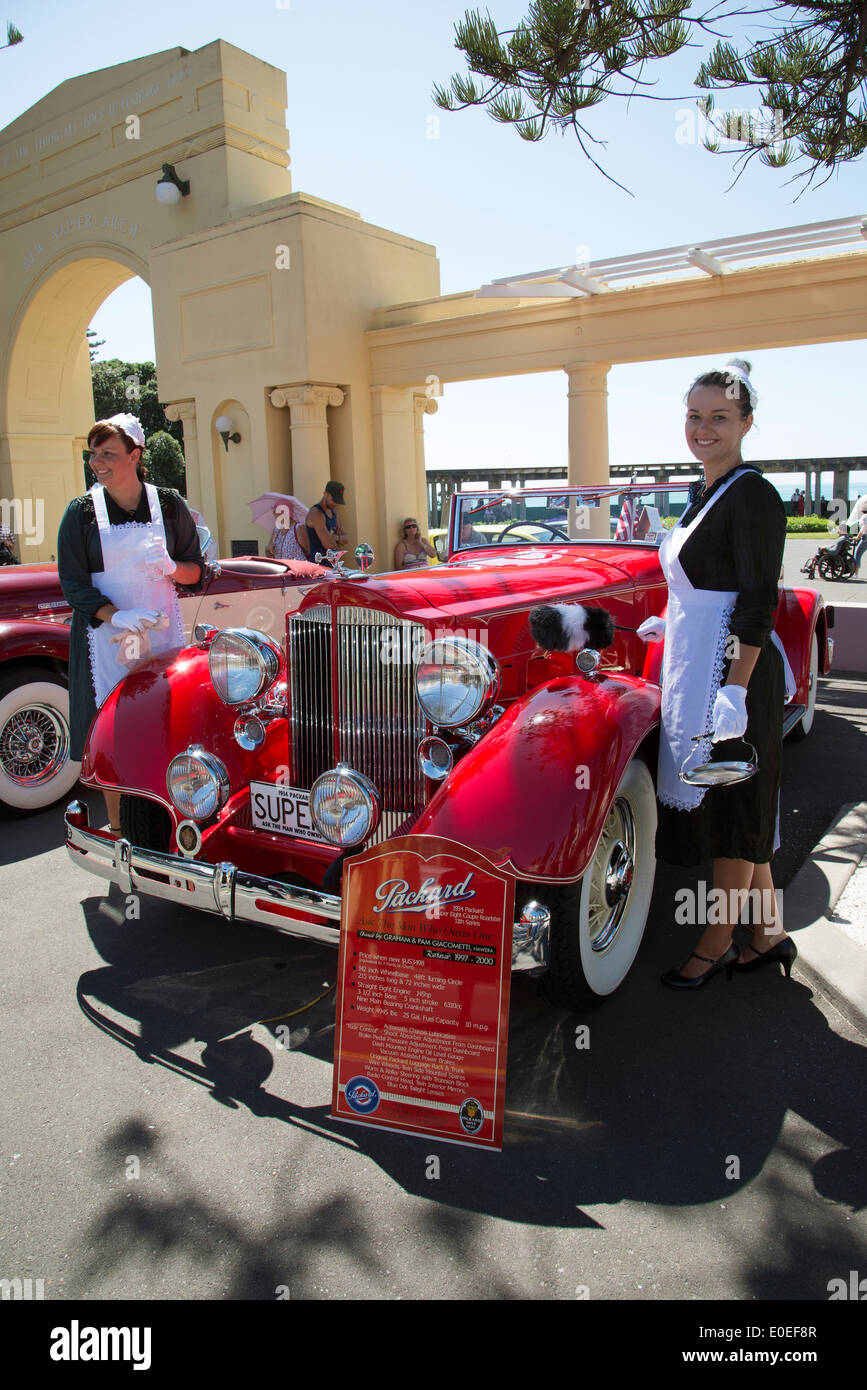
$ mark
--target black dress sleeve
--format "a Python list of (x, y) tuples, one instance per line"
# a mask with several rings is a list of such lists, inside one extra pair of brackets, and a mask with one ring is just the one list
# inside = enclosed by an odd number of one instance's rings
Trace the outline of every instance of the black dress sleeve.
[(165, 522), (171, 523), (172, 536), (169, 548), (172, 559), (180, 563), (197, 563), (200, 571), (199, 579), (192, 584), (185, 585), (174, 579), (176, 587), (186, 592), (196, 592), (201, 586), (205, 570), (205, 564), (201, 551), (196, 524), (184, 499), (172, 489), (159, 489), (160, 503)]
[(58, 572), (60, 584), (68, 603), (94, 628), (101, 626), (101, 621), (95, 616), (98, 610), (110, 601), (94, 587), (91, 581), (91, 570), (87, 554), (85, 524), (82, 507), (84, 498), (75, 498), (67, 507), (62, 518), (58, 534)]
[(757, 473), (748, 473), (737, 479), (731, 490), (733, 504), (730, 510), (729, 540), (738, 596), (730, 621), (730, 633), (747, 645), (763, 648), (773, 629), (773, 616), (778, 604), (778, 585), (786, 536), (786, 518), (784, 505), (776, 489)]

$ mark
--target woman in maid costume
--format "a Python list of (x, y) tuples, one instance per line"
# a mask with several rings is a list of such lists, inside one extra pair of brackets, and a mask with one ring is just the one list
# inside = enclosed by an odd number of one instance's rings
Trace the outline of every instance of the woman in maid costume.
[[(70, 758), (80, 761), (90, 722), (112, 689), (139, 661), (184, 645), (184, 631), (175, 584), (193, 588), (200, 582), (203, 564), (195, 523), (183, 499), (174, 490), (147, 485), (141, 460), (145, 442), (141, 423), (131, 414), (119, 414), (95, 424), (88, 434), (89, 465), (97, 481), (88, 493), (71, 501), (64, 514), (58, 534), (58, 571), (64, 594), (73, 610), (69, 662)], [(119, 830), (120, 794), (105, 792), (110, 828)]]
[[(777, 490), (741, 454), (742, 440), (751, 428), (757, 399), (747, 362), (735, 358), (722, 370), (699, 375), (686, 395), (686, 443), (703, 467), (705, 484), (693, 484), (687, 509), (660, 546), (660, 562), (668, 584), (667, 618), (650, 618), (637, 631), (647, 642), (665, 637), (658, 783), (657, 858), (687, 867), (713, 859), (714, 888), (723, 890), (726, 906), (719, 922), (707, 927), (682, 965), (663, 974), (662, 983), (677, 988), (696, 989), (722, 970), (750, 971), (779, 960), (788, 976), (797, 953), (779, 918), (769, 860), (778, 846), (783, 704), (794, 684), (784, 653), (772, 627), (786, 532), (785, 508)], [(689, 754), (695, 762), (707, 762), (713, 742), (723, 758), (744, 758), (743, 737), (757, 750), (758, 772), (747, 781), (708, 787), (683, 783), (677, 774)], [(744, 890), (758, 889), (763, 919), (753, 927), (751, 944), (741, 952), (731, 941)], [(707, 731), (711, 737), (697, 745), (692, 737)]]

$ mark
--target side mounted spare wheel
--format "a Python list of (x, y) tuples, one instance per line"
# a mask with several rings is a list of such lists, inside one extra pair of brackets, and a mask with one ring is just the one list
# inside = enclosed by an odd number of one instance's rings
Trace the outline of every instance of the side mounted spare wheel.
[(549, 971), (534, 981), (539, 992), (550, 1003), (568, 1009), (579, 1009), (617, 990), (631, 967), (643, 937), (651, 900), (656, 867), (655, 844), (657, 809), (653, 780), (645, 761), (636, 757), (629, 763), (617, 788), (588, 869), (580, 881), (557, 887), (539, 884), (537, 896), (551, 910), (551, 963)]
[(80, 764), (69, 759), (69, 708), (68, 691), (61, 677), (52, 672), (33, 667), (15, 667), (0, 676), (0, 803), (16, 811), (34, 812), (50, 806), (67, 795), (79, 780)]

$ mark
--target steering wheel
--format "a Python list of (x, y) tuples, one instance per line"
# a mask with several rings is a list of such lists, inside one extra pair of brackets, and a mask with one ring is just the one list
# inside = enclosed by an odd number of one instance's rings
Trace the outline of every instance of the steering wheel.
[[(557, 527), (546, 521), (514, 521), (508, 524), (492, 543), (498, 545), (510, 531), (517, 527), (529, 526), (540, 527), (550, 532), (552, 536), (568, 542), (570, 538)], [(534, 543), (531, 540), (526, 543)]]

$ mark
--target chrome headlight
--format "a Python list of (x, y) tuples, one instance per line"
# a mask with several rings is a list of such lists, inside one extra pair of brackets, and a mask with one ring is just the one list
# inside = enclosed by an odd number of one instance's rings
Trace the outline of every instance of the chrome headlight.
[(454, 727), (472, 721), (498, 697), (500, 684), (499, 667), (494, 657), (479, 643), (457, 636), (446, 636), (426, 644), (415, 672), (416, 696), (425, 715), (435, 726)]
[(380, 817), (381, 801), (377, 789), (369, 779), (342, 762), (337, 767), (322, 774), (315, 782), (310, 793), (310, 806), (314, 824), (321, 834), (332, 843), (343, 848), (361, 843), (375, 831)]
[(281, 662), (281, 652), (279, 646), (261, 633), (246, 628), (224, 630), (215, 636), (209, 649), (209, 668), (212, 684), (220, 699), (226, 704), (237, 705), (256, 699), (275, 682), (279, 673)]
[(227, 770), (220, 760), (200, 747), (194, 745), (172, 760), (167, 770), (166, 781), (168, 792), (175, 807), (186, 818), (197, 822), (209, 819), (224, 805), (229, 796), (230, 786)]

